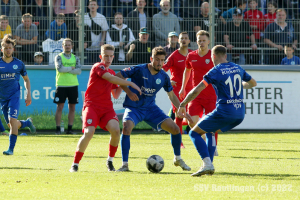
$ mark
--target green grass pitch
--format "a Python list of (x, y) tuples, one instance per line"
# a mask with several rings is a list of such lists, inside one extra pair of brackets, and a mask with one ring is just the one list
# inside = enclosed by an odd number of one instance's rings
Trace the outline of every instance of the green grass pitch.
[[(56, 135), (48, 133), (38, 133), (37, 135), (19, 136), (13, 156), (0, 155), (0, 199), (87, 199), (205, 199), (300, 199), (300, 135), (296, 133), (248, 133), (232, 132), (224, 134), (219, 134), (218, 148), (219, 156), (215, 157), (214, 164), (216, 171), (214, 176), (190, 177), (190, 174), (198, 170), (202, 162), (187, 134), (182, 136), (186, 148), (182, 150), (182, 156), (186, 163), (192, 168), (191, 172), (182, 171), (181, 168), (173, 166), (173, 153), (169, 134), (153, 134), (153, 132), (143, 133), (137, 131), (131, 135), (131, 145), (129, 161), (130, 172), (118, 173), (107, 172), (105, 164), (108, 153), (109, 134), (103, 133), (97, 133), (91, 141), (80, 164), (78, 173), (72, 173), (68, 171), (73, 161), (74, 152), (80, 135)], [(148, 172), (145, 163), (147, 158), (154, 153), (164, 157), (165, 167), (161, 173), (155, 174)], [(0, 144), (1, 150), (6, 150), (9, 142), (7, 136), (0, 136)], [(120, 146), (113, 163), (117, 169), (121, 166), (121, 151)]]

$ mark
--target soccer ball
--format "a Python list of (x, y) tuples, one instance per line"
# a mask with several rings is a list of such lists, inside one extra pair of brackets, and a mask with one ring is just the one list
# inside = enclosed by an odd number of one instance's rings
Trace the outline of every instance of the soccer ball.
[(149, 171), (155, 173), (159, 173), (164, 167), (164, 161), (162, 157), (158, 155), (153, 155), (149, 157), (146, 162), (146, 166)]

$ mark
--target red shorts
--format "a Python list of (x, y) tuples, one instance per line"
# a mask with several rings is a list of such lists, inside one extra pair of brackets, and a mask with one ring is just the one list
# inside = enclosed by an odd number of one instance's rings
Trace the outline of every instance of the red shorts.
[(216, 100), (206, 99), (204, 99), (196, 98), (188, 104), (188, 112), (191, 116), (195, 116), (197, 115), (201, 118), (204, 113), (203, 111), (205, 108), (205, 114), (207, 114), (213, 111), (216, 107)]
[(107, 132), (106, 126), (109, 121), (113, 119), (119, 122), (118, 118), (113, 108), (104, 109), (100, 109), (96, 107), (90, 106), (84, 106), (83, 108), (82, 115), (82, 119), (83, 123), (82, 127), (82, 131), (84, 134), (84, 128), (88, 127), (89, 126), (93, 126), (96, 128), (98, 126), (104, 130), (106, 130)]
[[(179, 92), (181, 88), (181, 86), (179, 87), (173, 87), (173, 91), (175, 95), (176, 95), (180, 102), (184, 101), (183, 100), (182, 98), (182, 101), (179, 97)], [(171, 101), (173, 112), (175, 113), (177, 109), (173, 104)], [(189, 93), (192, 88), (186, 88), (186, 95)], [(186, 107), (187, 109), (187, 106)]]

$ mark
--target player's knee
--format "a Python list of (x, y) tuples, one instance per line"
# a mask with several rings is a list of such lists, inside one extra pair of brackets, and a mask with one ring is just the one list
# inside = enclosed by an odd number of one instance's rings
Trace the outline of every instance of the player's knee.
[(115, 127), (117, 128), (112, 128), (114, 129), (110, 130), (111, 137), (114, 138), (120, 138), (120, 131), (119, 127)]
[(94, 133), (94, 131), (90, 129), (86, 128), (84, 130), (84, 137), (90, 139), (93, 137)]
[(123, 126), (122, 134), (125, 135), (130, 135), (132, 130), (132, 129), (128, 124), (124, 123)]
[(170, 129), (171, 132), (170, 133), (174, 135), (179, 134), (180, 134), (180, 130), (178, 126), (175, 124), (171, 127), (171, 131)]

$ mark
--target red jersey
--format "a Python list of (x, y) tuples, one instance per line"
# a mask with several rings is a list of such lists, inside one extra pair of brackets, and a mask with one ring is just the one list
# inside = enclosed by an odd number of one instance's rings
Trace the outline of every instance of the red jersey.
[(268, 13), (264, 15), (265, 23), (265, 27), (269, 25), (271, 23), (273, 23), (276, 18), (276, 12), (272, 13), (274, 14)]
[(244, 17), (245, 21), (247, 21), (248, 22), (250, 26), (256, 25), (258, 27), (255, 29), (252, 28), (253, 34), (255, 35), (255, 39), (260, 39), (261, 35), (260, 35), (264, 30), (264, 24), (263, 13), (261, 11), (257, 10), (249, 10), (245, 12)]
[[(176, 82), (176, 87), (172, 86), (179, 91), (182, 85), (183, 78), (183, 74), (185, 69), (185, 66), (186, 56), (182, 55), (179, 51), (180, 50), (175, 50), (168, 58), (163, 66), (163, 69), (166, 71), (170, 70), (171, 74), (171, 80)], [(187, 83), (186, 87), (186, 91), (190, 91), (192, 88), (192, 78), (190, 78)], [(193, 51), (189, 49), (188, 51), (189, 53)]]
[[(191, 69), (192, 73), (191, 72), (192, 78), (193, 87), (197, 86), (203, 79), (203, 77), (208, 71), (214, 67), (214, 65), (211, 59), (211, 50), (209, 50), (207, 54), (202, 57), (201, 58), (198, 54), (198, 50), (195, 50), (188, 54), (186, 60), (186, 68)], [(211, 84), (206, 88), (205, 88), (197, 98), (204, 99), (209, 99), (216, 100), (216, 94)]]
[(106, 73), (110, 73), (111, 75), (115, 75), (114, 71), (110, 69), (106, 69), (104, 63), (97, 63), (95, 64), (94, 64), (90, 72), (90, 74), (86, 92), (85, 93), (85, 97), (84, 106), (88, 106), (91, 105), (105, 109), (109, 109), (113, 108), (113, 104), (111, 100), (111, 90), (117, 88), (118, 86), (113, 84), (106, 80), (101, 77)]

